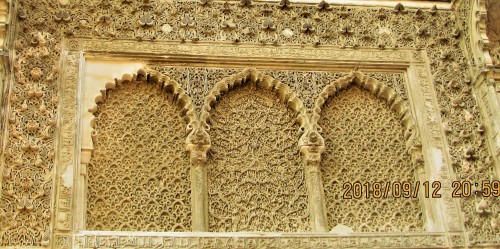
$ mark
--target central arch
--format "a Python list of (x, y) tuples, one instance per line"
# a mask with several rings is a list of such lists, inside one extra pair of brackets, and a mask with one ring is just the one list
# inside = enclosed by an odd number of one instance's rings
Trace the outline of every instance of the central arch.
[(209, 133), (212, 140), (211, 157), (207, 165), (209, 224), (209, 231), (218, 232), (260, 231), (265, 232), (301, 232), (310, 230), (307, 192), (305, 178), (297, 145), (300, 134), (300, 126), (305, 114), (302, 103), (288, 86), (253, 69), (247, 69), (216, 84), (208, 97), (202, 112), (202, 118), (210, 127)]

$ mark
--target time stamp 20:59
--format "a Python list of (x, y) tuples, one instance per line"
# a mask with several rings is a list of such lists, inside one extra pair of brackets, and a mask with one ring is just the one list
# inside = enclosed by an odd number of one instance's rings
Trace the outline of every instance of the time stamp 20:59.
[[(418, 198), (421, 193), (424, 198), (442, 198), (442, 193), (441, 193), (443, 185), (440, 181), (410, 182), (405, 181), (403, 182), (367, 182), (363, 183), (359, 182), (347, 182), (343, 184), (344, 191), (342, 197), (344, 199), (379, 198)], [(496, 180), (485, 180), (481, 182), (461, 181), (453, 181), (450, 186), (452, 189), (451, 197), (456, 198), (464, 198), (473, 196), (492, 197), (496, 197), (500, 196), (500, 181)]]

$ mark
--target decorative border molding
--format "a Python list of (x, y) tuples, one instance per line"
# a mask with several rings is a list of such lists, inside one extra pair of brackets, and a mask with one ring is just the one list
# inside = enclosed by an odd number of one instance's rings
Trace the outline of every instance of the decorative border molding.
[(376, 234), (372, 234), (349, 236), (343, 236), (323, 234), (277, 234), (247, 233), (228, 233), (224, 234), (202, 233), (195, 233), (191, 234), (183, 233), (158, 233), (154, 234), (142, 233), (129, 233), (95, 232), (81, 232), (83, 233), (73, 235), (73, 248), (85, 249), (89, 248), (206, 248), (313, 248), (352, 248), (356, 247), (369, 248), (373, 247), (390, 248), (420, 248), (424, 247), (441, 248), (448, 248), (452, 245), (451, 240), (456, 238), (442, 233), (416, 234), (400, 234), (396, 235)]
[(54, 228), (60, 231), (68, 231), (72, 229), (72, 195), (73, 197), (72, 187), (74, 183), (74, 173), (77, 167), (78, 141), (78, 133), (79, 122), (78, 115), (79, 105), (78, 101), (79, 97), (79, 78), (80, 55), (74, 52), (65, 54), (62, 67), (65, 69), (61, 79), (60, 85), (61, 99), (59, 104), (58, 137), (58, 148), (56, 151), (57, 158), (56, 163), (56, 174), (57, 178), (55, 178), (56, 186), (54, 189), (55, 193), (54, 208), (56, 214)]
[(142, 54), (144, 55), (151, 54), (161, 55), (168, 54), (172, 56), (179, 55), (201, 56), (220, 57), (244, 57), (246, 61), (250, 57), (258, 57), (264, 55), (273, 55), (273, 59), (292, 59), (321, 60), (341, 62), (350, 62), (367, 61), (376, 62), (376, 64), (395, 63), (401, 68), (412, 60), (415, 62), (422, 62), (423, 56), (414, 56), (422, 51), (401, 49), (395, 50), (365, 49), (342, 49), (336, 46), (307, 47), (295, 45), (287, 45), (286, 47), (247, 45), (228, 46), (227, 44), (217, 43), (183, 43), (181, 44), (173, 42), (140, 42), (133, 40), (124, 40), (118, 41), (87, 39), (68, 39), (64, 41), (65, 47), (68, 51), (82, 51), (96, 53)]
[[(109, 56), (126, 57), (134, 54), (135, 59), (140, 58), (147, 60), (160, 60), (166, 55), (192, 59), (201, 58), (209, 60), (224, 55), (235, 63), (239, 62), (238, 57), (251, 58), (257, 61), (264, 59), (270, 54), (288, 61), (288, 65), (278, 61), (273, 61), (275, 67), (285, 67), (293, 65), (294, 60), (301, 59), (337, 65), (337, 71), (349, 69), (354, 62), (362, 68), (369, 64), (382, 71), (406, 71), (410, 79), (405, 86), (412, 103), (411, 112), (415, 118), (419, 130), (426, 129), (431, 130), (431, 141), (423, 141), (426, 177), (448, 182), (454, 179), (447, 153), (446, 140), (439, 121), (438, 104), (429, 68), (425, 62), (427, 57), (424, 51), (402, 49), (393, 51), (384, 58), (384, 53), (366, 49), (342, 49), (338, 48), (308, 49), (297, 47), (234, 46), (219, 44), (176, 44), (153, 42), (84, 40), (72, 39), (65, 42), (67, 51), (63, 53), (64, 59), (60, 90), (62, 95), (60, 118), (61, 122), (59, 156), (56, 170), (58, 178), (57, 182), (55, 208), (56, 215), (54, 245), (58, 248), (69, 248), (70, 243), (73, 248), (120, 247), (132, 246), (148, 248), (195, 247), (202, 245), (211, 246), (224, 245), (233, 246), (246, 245), (258, 248), (274, 245), (299, 248), (321, 246), (331, 247), (348, 246), (413, 247), (445, 247), (464, 244), (466, 240), (460, 220), (460, 210), (457, 204), (458, 200), (436, 199), (434, 204), (424, 204), (428, 218), (433, 219), (438, 231), (457, 231), (454, 235), (443, 233), (433, 233), (390, 235), (385, 234), (341, 236), (326, 233), (320, 234), (288, 234), (280, 235), (272, 233), (258, 235), (241, 233), (234, 234), (200, 233), (156, 233), (147, 236), (142, 233), (99, 232), (74, 230), (71, 222), (78, 219), (77, 215), (86, 215), (72, 213), (75, 209), (70, 195), (71, 189), (66, 187), (67, 183), (61, 176), (69, 166), (77, 167), (79, 158), (74, 152), (79, 150), (74, 143), (79, 140), (70, 141), (66, 137), (77, 134), (75, 126), (78, 122), (77, 98), (78, 94), (79, 67), (84, 57), (78, 55), (83, 54), (90, 57)], [(436, 171), (435, 159), (429, 154), (437, 148), (442, 154), (440, 171)], [(442, 195), (451, 196), (451, 189), (445, 189)], [(58, 234), (63, 231), (71, 232), (68, 234)], [(443, 225), (439, 225), (439, 219), (443, 220)], [(441, 215), (441, 209), (447, 210)], [(419, 109), (425, 110), (423, 114)]]

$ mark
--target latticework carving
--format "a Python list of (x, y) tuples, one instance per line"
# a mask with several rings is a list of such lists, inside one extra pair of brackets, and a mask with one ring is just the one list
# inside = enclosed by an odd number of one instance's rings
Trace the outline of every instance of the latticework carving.
[(209, 217), (209, 231), (280, 231), (287, 232), (306, 231), (310, 230), (306, 188), (303, 170), (300, 163), (300, 156), (297, 149), (297, 142), (299, 135), (299, 126), (295, 124), (296, 113), (290, 109), (272, 92), (258, 87), (254, 84), (249, 83), (222, 96), (220, 100), (211, 112), (210, 120), (211, 128), (209, 132), (212, 138), (212, 157), (208, 167)]
[(367, 91), (356, 86), (352, 86), (332, 96), (322, 110), (319, 123), (323, 130), (322, 134), (325, 139), (325, 153), (321, 164), (327, 205), (329, 222), (331, 226), (342, 224), (350, 227), (356, 232), (411, 232), (423, 230), (422, 211), (418, 199), (395, 198), (391, 195), (385, 198), (366, 198), (366, 192), (361, 198), (343, 199), (343, 194), (346, 190), (342, 184), (359, 182), (363, 184), (367, 183), (371, 185), (376, 182), (391, 183), (395, 181), (402, 182), (414, 182), (413, 168), (405, 146), (404, 129), (395, 113), (390, 110), (384, 100), (377, 98)]
[(185, 151), (185, 126), (180, 109), (174, 103), (172, 95), (161, 90), (157, 85), (143, 82), (126, 82), (117, 88), (108, 92), (105, 102), (98, 105), (95, 122), (95, 131), (98, 137), (88, 169), (88, 186), (87, 229), (94, 230), (149, 231), (189, 231), (191, 226), (191, 204), (189, 173), (189, 160)]

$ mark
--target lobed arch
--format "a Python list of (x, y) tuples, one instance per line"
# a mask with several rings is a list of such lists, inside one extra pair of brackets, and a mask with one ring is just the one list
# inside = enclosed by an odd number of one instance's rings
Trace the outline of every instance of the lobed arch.
[(216, 83), (207, 96), (201, 109), (200, 122), (206, 124), (210, 124), (210, 112), (216, 105), (222, 95), (237, 87), (247, 84), (254, 84), (258, 87), (276, 93), (283, 103), (297, 114), (297, 122), (300, 126), (302, 132), (307, 125), (308, 121), (307, 114), (303, 102), (295, 92), (286, 84), (279, 81), (268, 75), (263, 74), (254, 68), (248, 68), (240, 72), (224, 79)]
[(365, 75), (361, 72), (355, 69), (348, 74), (325, 86), (317, 98), (312, 113), (311, 122), (317, 126), (319, 120), (324, 106), (329, 98), (352, 85), (358, 86), (362, 89), (367, 91), (379, 98), (385, 100), (391, 111), (395, 112), (400, 122), (404, 128), (404, 135), (406, 148), (412, 159), (412, 163), (420, 165), (423, 161), (421, 149), (421, 143), (416, 124), (411, 112), (409, 105), (395, 90), (373, 78)]
[[(253, 68), (249, 68), (221, 80), (211, 89), (201, 109), (200, 122), (209, 127), (213, 141), (211, 155), (206, 167), (208, 203), (207, 231), (242, 232), (250, 231), (271, 232), (305, 232), (313, 230), (309, 211), (306, 207), (309, 195), (307, 191), (308, 185), (296, 144), (307, 125), (308, 119), (303, 102), (289, 86)], [(260, 97), (272, 99), (273, 104), (258, 106), (248, 112), (244, 109), (247, 97), (251, 99), (255, 89)], [(260, 120), (276, 120), (276, 122), (250, 122), (254, 116)], [(242, 125), (235, 130), (232, 121), (237, 118)], [(275, 200), (278, 195), (287, 206), (282, 206), (281, 202)], [(234, 109), (238, 112), (237, 117), (230, 115)]]
[[(143, 68), (132, 74), (125, 74), (120, 78), (108, 83), (104, 84), (104, 89), (100, 90), (100, 94), (95, 97), (95, 106), (87, 110), (93, 115), (99, 111), (99, 106), (107, 101), (108, 95), (111, 91), (117, 91), (125, 84), (148, 84), (154, 88), (158, 88), (160, 92), (165, 92), (172, 97), (171, 107), (176, 107), (177, 111), (180, 111), (180, 117), (183, 123), (182, 126), (186, 127), (188, 134), (184, 133), (183, 129), (176, 129), (183, 138), (189, 143), (188, 138), (193, 129), (193, 124), (197, 123), (198, 117), (195, 111), (193, 103), (190, 96), (183, 90), (179, 83), (164, 75), (156, 71), (147, 68)], [(75, 222), (75, 229), (86, 229), (87, 225), (86, 221), (87, 199), (86, 193), (88, 188), (88, 180), (87, 170), (88, 166), (91, 161), (95, 146), (99, 136), (98, 132), (95, 130), (96, 126), (96, 118), (91, 121), (82, 123), (82, 126), (88, 126), (87, 130), (92, 132), (86, 133), (82, 136), (82, 140), (92, 140), (86, 142), (82, 141), (80, 157), (80, 167), (78, 167), (76, 176), (77, 182), (77, 198), (75, 198), (77, 216)]]
[[(351, 214), (350, 210), (362, 201), (354, 200), (345, 207), (335, 194), (341, 190), (345, 182), (388, 182), (395, 179), (410, 182), (427, 180), (424, 167), (423, 160), (422, 148), (417, 127), (408, 103), (393, 89), (373, 78), (367, 76), (357, 70), (353, 70), (345, 76), (330, 83), (321, 91), (315, 103), (311, 118), (312, 122), (323, 128), (323, 134), (325, 141), (325, 151), (321, 166), (321, 171), (325, 192), (326, 205), (328, 223), (332, 226), (339, 224), (347, 225), (357, 232), (369, 232), (402, 231), (421, 231), (425, 225), (426, 220), (431, 220), (424, 212), (430, 210), (431, 203), (420, 195), (409, 203), (400, 198), (390, 202), (365, 202), (366, 208), (359, 209)], [(371, 222), (364, 224), (364, 221), (354, 221), (350, 215), (357, 214), (364, 217), (370, 217)], [(395, 214), (403, 211), (410, 215), (403, 217)], [(394, 222), (394, 226), (386, 226), (388, 221)], [(328, 104), (328, 100), (339, 102)], [(412, 226), (403, 225), (407, 223)]]
[[(106, 101), (108, 92), (120, 88), (121, 85), (125, 83), (143, 83), (156, 85), (164, 91), (172, 95), (176, 104), (180, 107), (182, 111), (181, 115), (186, 123), (188, 131), (190, 130), (191, 124), (196, 122), (198, 118), (194, 108), (194, 105), (191, 98), (182, 88), (179, 83), (164, 75), (156, 71), (145, 68), (147, 69), (140, 69), (134, 74), (125, 74), (119, 79), (115, 79), (115, 82), (109, 82), (104, 85), (104, 89), (100, 90), (100, 95), (95, 96), (95, 106), (87, 110), (93, 114), (98, 111), (98, 106)], [(95, 119), (93, 119), (90, 124), (92, 131), (91, 135), (92, 139), (92, 144), (94, 144), (98, 134), (94, 131), (95, 125)]]

